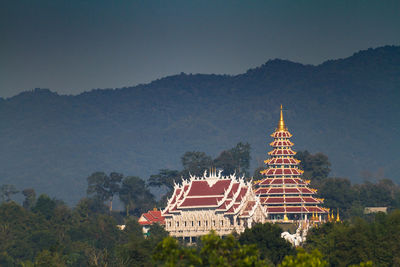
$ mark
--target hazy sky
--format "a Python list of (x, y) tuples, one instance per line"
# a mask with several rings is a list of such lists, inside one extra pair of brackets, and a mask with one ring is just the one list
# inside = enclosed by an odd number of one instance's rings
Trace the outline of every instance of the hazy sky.
[(182, 72), (197, 73), (237, 74), (265, 63), (268, 59), (281, 58), (308, 64), (319, 64), (325, 60), (349, 56), (359, 50), (385, 45), (400, 45), (400, 0), (390, 1), (384, 0), (338, 1), (318, 0), (314, 1), (252, 0), (245, 1), (167, 0), (153, 1), (75, 0), (0, 0), (0, 96), (7, 97), (36, 87), (47, 88), (62, 94), (75, 94), (95, 88), (114, 88), (145, 83), (164, 76)]

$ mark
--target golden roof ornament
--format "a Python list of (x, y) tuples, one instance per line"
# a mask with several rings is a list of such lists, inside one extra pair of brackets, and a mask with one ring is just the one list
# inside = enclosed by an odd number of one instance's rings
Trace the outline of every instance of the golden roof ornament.
[(283, 117), (283, 108), (281, 104), (280, 109), (280, 119), (278, 125), (277, 131), (287, 131)]
[(340, 222), (339, 209), (338, 207), (337, 209), (337, 217), (336, 222)]

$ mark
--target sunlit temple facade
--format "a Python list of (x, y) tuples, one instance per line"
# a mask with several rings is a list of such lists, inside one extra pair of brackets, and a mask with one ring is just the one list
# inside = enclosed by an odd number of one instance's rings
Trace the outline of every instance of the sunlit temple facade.
[(250, 182), (246, 182), (241, 178), (236, 177), (236, 175), (224, 176), (221, 175), (222, 171), (212, 170), (200, 177), (191, 176), (189, 180), (183, 181), (182, 185), (175, 185), (174, 192), (162, 214), (165, 218), (165, 226), (170, 235), (181, 238), (186, 242), (196, 242), (197, 237), (207, 234), (212, 230), (222, 236), (235, 232), (240, 233), (244, 231), (246, 227), (251, 228), (252, 224), (258, 222), (265, 223), (267, 215), (260, 202), (259, 198), (255, 195)]
[(303, 220), (322, 221), (326, 220), (329, 210), (320, 206), (324, 200), (316, 197), (317, 190), (309, 187), (310, 180), (304, 180), (300, 177), (303, 172), (299, 167), (300, 161), (294, 158), (296, 152), (292, 150), (293, 144), (290, 140), (292, 134), (288, 131), (283, 118), (283, 111), (281, 106), (279, 123), (276, 129), (271, 135), (274, 141), (269, 144), (274, 149), (268, 153), (270, 158), (265, 160), (266, 168), (261, 173), (265, 178), (254, 183), (256, 195), (260, 197), (260, 201), (268, 215), (266, 219), (269, 221), (281, 221), (286, 222)]

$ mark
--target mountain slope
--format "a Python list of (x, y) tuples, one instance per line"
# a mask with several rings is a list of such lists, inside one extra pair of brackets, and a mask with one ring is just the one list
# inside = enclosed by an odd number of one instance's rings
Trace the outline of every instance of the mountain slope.
[(199, 150), (215, 156), (222, 150), (232, 147), (239, 141), (249, 142), (252, 147), (252, 169), (266, 158), (267, 146), (271, 139), (269, 135), (277, 124), (280, 103), (286, 108), (285, 120), (294, 137), (295, 150), (307, 149), (313, 152), (319, 151), (328, 155), (333, 165), (332, 175), (350, 177), (353, 181), (369, 175), (388, 177), (400, 183), (400, 177), (398, 152), (400, 148), (400, 47), (388, 46), (361, 51), (348, 58), (328, 61), (318, 66), (305, 65), (276, 59), (236, 76), (220, 75), (193, 75), (181, 74), (160, 79), (148, 84), (119, 89), (95, 90), (75, 96), (63, 96), (41, 89), (23, 93), (0, 101), (0, 147), (2, 151), (0, 161), (0, 184), (9, 183), (17, 185), (20, 189), (31, 187), (66, 200), (70, 203), (75, 202), (86, 193), (86, 176), (97, 170), (122, 172), (127, 175), (138, 175), (144, 178), (162, 168), (180, 168), (180, 157), (185, 151)]

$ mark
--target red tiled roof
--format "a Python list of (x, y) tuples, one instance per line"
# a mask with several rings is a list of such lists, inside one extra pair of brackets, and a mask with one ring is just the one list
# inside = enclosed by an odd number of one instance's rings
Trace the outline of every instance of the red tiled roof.
[(185, 199), (179, 206), (179, 208), (188, 207), (216, 206), (220, 200), (222, 200), (223, 197), (202, 197), (198, 198), (185, 198)]
[(297, 213), (306, 212), (306, 209), (303, 207), (304, 208), (300, 207), (286, 207), (286, 212), (291, 213)]
[(189, 185), (185, 185), (183, 188), (183, 191), (180, 195), (178, 200), (180, 201), (181, 200), (185, 197), (184, 196), (186, 193), (189, 187)]
[(303, 197), (304, 201), (307, 203), (318, 203), (320, 202), (312, 197)]
[(248, 188), (241, 188), (241, 190), (238, 196), (235, 201), (236, 203), (241, 201), (244, 196), (246, 195), (247, 189)]
[(264, 162), (269, 165), (298, 165), (298, 163), (295, 159), (291, 158), (283, 158), (285, 159), (279, 158), (272, 158)]
[(288, 203), (301, 203), (303, 202), (301, 198), (299, 197), (285, 197), (285, 202)]
[(232, 201), (233, 200), (227, 200), (223, 202), (218, 208), (218, 209), (222, 210), (226, 209), (227, 205), (228, 207), (229, 205)]
[(238, 208), (240, 204), (233, 204), (231, 207), (226, 213), (232, 213)]
[(268, 194), (283, 194), (283, 188), (270, 188), (268, 192)]
[(142, 214), (141, 218), (139, 220), (139, 224), (143, 225), (147, 225), (155, 223), (159, 223), (164, 224), (165, 222), (165, 218), (162, 216), (161, 211), (157, 210), (157, 211), (152, 210), (150, 211)]
[(268, 197), (264, 203), (271, 204), (282, 203), (284, 202), (284, 198), (282, 197)]
[(304, 187), (300, 187), (299, 190), (302, 191), (303, 194), (314, 194), (314, 192), (313, 192), (308, 188)]
[(300, 193), (300, 190), (297, 188), (285, 188), (285, 193)]
[(187, 196), (208, 196), (223, 195), (226, 189), (227, 190), (228, 189), (231, 182), (231, 180), (227, 179), (225, 180), (220, 180), (210, 187), (208, 182), (204, 180), (200, 180), (192, 181), (192, 184)]
[(292, 135), (287, 131), (281, 131), (277, 132), (278, 131), (274, 132), (271, 136), (275, 138), (290, 138)]
[(307, 209), (309, 213), (313, 212), (322, 213), (326, 213), (328, 212), (323, 209), (319, 207), (315, 206), (311, 207), (304, 207)]
[(282, 175), (301, 175), (301, 171), (297, 170), (299, 169), (291, 168), (276, 168), (270, 167), (270, 168), (263, 171), (262, 170), (262, 174), (263, 174), (267, 176)]
[(234, 183), (232, 186), (232, 188), (228, 194), (227, 198), (228, 196), (228, 198), (232, 198), (236, 192), (239, 186), (239, 183)]
[(294, 144), (288, 140), (281, 141), (275, 140), (277, 141), (273, 141), (270, 145), (273, 147), (280, 147), (285, 146), (283, 147), (293, 146)]
[(272, 184), (283, 184), (283, 180), (281, 179), (273, 179), (271, 183)]
[(270, 213), (281, 213), (285, 212), (285, 209), (282, 207), (267, 207), (267, 212)]
[(294, 155), (297, 153), (290, 149), (278, 149), (276, 148), (274, 149), (270, 152), (267, 153), (270, 155)]

